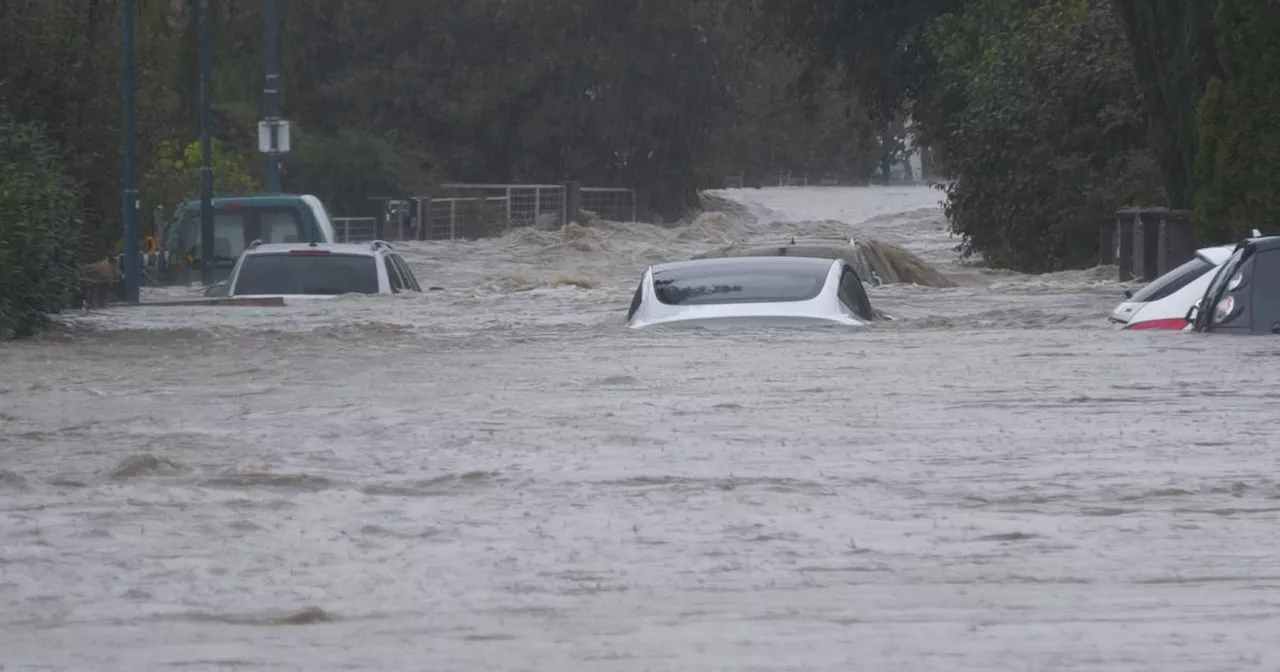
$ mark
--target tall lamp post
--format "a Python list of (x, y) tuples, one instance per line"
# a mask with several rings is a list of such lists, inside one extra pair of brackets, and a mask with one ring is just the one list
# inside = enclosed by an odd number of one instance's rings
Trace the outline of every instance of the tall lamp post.
[(207, 286), (213, 283), (214, 238), (214, 221), (212, 201), (213, 193), (213, 172), (211, 161), (211, 41), (208, 11), (209, 0), (197, 0), (199, 9), (198, 22), (200, 101), (201, 169), (201, 274), (202, 284)]
[(266, 67), (266, 84), (264, 91), (266, 98), (266, 119), (259, 123), (259, 150), (268, 154), (268, 192), (273, 193), (281, 193), (281, 181), (280, 154), (289, 151), (289, 131), (288, 122), (279, 119), (279, 80), (277, 58), (278, 31), (277, 0), (267, 0), (266, 43), (267, 62)]
[(140, 301), (141, 261), (140, 256), (140, 238), (138, 222), (138, 194), (136, 168), (135, 107), (135, 51), (134, 47), (135, 27), (134, 0), (124, 0), (124, 138), (124, 179), (123, 202), (124, 228), (124, 252), (123, 267), (125, 302), (135, 304)]

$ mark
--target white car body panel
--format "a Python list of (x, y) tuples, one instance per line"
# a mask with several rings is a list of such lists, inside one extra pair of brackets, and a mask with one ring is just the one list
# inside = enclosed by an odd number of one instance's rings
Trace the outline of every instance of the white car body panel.
[(869, 321), (859, 317), (839, 299), (839, 286), (843, 269), (848, 265), (841, 260), (810, 259), (817, 264), (828, 264), (825, 283), (818, 296), (802, 301), (775, 301), (678, 305), (665, 304), (658, 300), (654, 287), (654, 274), (674, 267), (755, 265), (791, 262), (801, 257), (748, 257), (738, 258), (695, 260), (656, 265), (646, 269), (641, 281), (639, 306), (627, 322), (632, 329), (662, 325), (719, 328), (736, 328), (746, 326), (814, 326), (825, 325), (855, 327), (868, 325)]
[[(1213, 267), (1183, 287), (1169, 295), (1154, 301), (1138, 301), (1127, 299), (1115, 307), (1108, 319), (1123, 329), (1182, 329), (1176, 321), (1185, 319), (1186, 313), (1202, 295), (1223, 263), (1229, 258), (1235, 245), (1203, 248), (1197, 251), (1196, 256)], [(1167, 275), (1151, 282), (1158, 282)]]

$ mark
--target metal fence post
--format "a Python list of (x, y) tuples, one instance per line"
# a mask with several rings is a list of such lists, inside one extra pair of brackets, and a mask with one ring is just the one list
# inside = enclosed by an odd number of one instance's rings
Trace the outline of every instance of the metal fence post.
[(450, 223), (449, 227), (450, 235), (450, 241), (454, 241), (456, 238), (456, 207), (457, 203), (456, 199), (450, 199)]
[(510, 226), (512, 222), (512, 207), (511, 198), (512, 192), (511, 187), (508, 186), (505, 190), (506, 216), (506, 222), (507, 226)]
[(533, 218), (532, 224), (536, 226), (538, 217), (540, 215), (541, 203), (541, 187), (538, 186), (534, 188), (535, 196)]
[(350, 227), (351, 219), (343, 219), (343, 243), (350, 243)]
[(434, 231), (432, 211), (433, 199), (429, 196), (424, 198), (420, 201), (419, 234), (419, 240), (428, 240), (427, 236), (430, 235), (432, 240), (434, 240)]
[(577, 181), (568, 181), (563, 184), (566, 217), (563, 225), (577, 221), (581, 208), (581, 183)]

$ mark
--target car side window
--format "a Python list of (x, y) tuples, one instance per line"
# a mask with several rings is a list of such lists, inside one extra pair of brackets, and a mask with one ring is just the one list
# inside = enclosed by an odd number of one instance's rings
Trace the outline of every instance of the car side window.
[(399, 254), (392, 254), (390, 257), (400, 271), (407, 288), (413, 291), (422, 292), (421, 288), (415, 276), (405, 260)]
[(857, 315), (865, 319), (872, 319), (873, 313), (870, 306), (870, 302), (861, 283), (852, 268), (846, 266), (842, 274), (838, 294), (841, 301)]
[(392, 293), (399, 293), (404, 286), (404, 283), (397, 268), (392, 261), (391, 256), (384, 256), (383, 260), (388, 278), (390, 289)]

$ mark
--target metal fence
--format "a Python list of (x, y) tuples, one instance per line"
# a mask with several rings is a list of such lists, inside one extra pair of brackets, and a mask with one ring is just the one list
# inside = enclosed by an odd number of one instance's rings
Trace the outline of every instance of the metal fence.
[(581, 187), (580, 192), (580, 209), (594, 213), (602, 220), (613, 221), (637, 221), (637, 202), (635, 190), (626, 188)]
[(331, 219), (337, 240), (344, 243), (353, 242), (365, 242), (377, 239), (377, 219), (372, 217), (336, 217)]
[(450, 183), (439, 186), (431, 195), (411, 198), (411, 206), (398, 215), (384, 214), (378, 217), (332, 217), (337, 237), (342, 242), (364, 242), (376, 239), (391, 240), (444, 240), (471, 239), (500, 235), (511, 228), (534, 226), (545, 229), (557, 229), (578, 216), (569, 209), (576, 207), (604, 220), (633, 221), (637, 218), (637, 198), (635, 189), (551, 184), (502, 184)]

